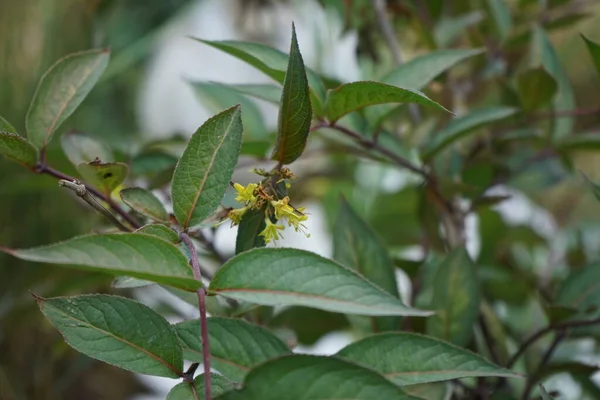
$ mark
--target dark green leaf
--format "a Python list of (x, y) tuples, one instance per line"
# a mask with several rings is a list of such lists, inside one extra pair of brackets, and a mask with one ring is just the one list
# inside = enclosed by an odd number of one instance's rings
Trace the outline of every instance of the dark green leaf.
[[(254, 367), (272, 358), (291, 353), (288, 347), (281, 340), (264, 328), (249, 323), (239, 319), (233, 319), (212, 317), (207, 320), (211, 355), (211, 366), (233, 381), (242, 381), (248, 372)], [(196, 362), (203, 362), (201, 332), (199, 320), (188, 320), (173, 326), (183, 345), (185, 359)]]
[(600, 134), (596, 133), (589, 133), (583, 134), (573, 135), (566, 137), (559, 141), (556, 146), (560, 150), (570, 151), (568, 150), (596, 151), (600, 150)]
[[(342, 198), (333, 233), (333, 258), (341, 264), (354, 269), (362, 275), (395, 297), (399, 297), (394, 266), (383, 243), (375, 233), (352, 209), (346, 200)], [(396, 330), (399, 325), (399, 318), (379, 318), (377, 321), (378, 331)]]
[(306, 307), (289, 307), (278, 313), (269, 323), (269, 327), (274, 328), (287, 328), (292, 330), (296, 336), (299, 343), (311, 345), (325, 335), (333, 331), (345, 330), (349, 326), (347, 318), (344, 315)]
[(317, 400), (402, 400), (417, 399), (406, 394), (399, 388), (395, 386), (380, 375), (373, 371), (337, 358), (307, 355), (290, 355), (271, 360), (254, 369), (248, 374), (240, 391), (231, 391), (217, 398), (221, 400)]
[(164, 206), (156, 196), (149, 191), (145, 189), (137, 187), (127, 188), (120, 191), (120, 194), (122, 201), (136, 211), (156, 221), (169, 222), (169, 216)]
[(14, 127), (6, 120), (2, 117), (0, 115), (0, 132), (4, 132), (14, 134), (18, 134), (18, 133)]
[(487, 5), (491, 13), (496, 29), (497, 30), (501, 41), (504, 42), (507, 38), (510, 32), (513, 23), (509, 8), (507, 3), (503, 1), (487, 0)]
[(53, 65), (42, 77), (34, 95), (26, 119), (26, 126), (28, 137), (35, 146), (42, 148), (47, 145), (56, 129), (70, 116), (86, 97), (96, 83), (108, 64), (109, 54), (108, 49), (102, 49), (71, 54), (63, 58)]
[(205, 122), (192, 137), (178, 163), (173, 176), (172, 187), (173, 208), (176, 218), (184, 228), (198, 225), (215, 211), (226, 191), (237, 162), (241, 147), (243, 130), (240, 107), (236, 106), (217, 114)]
[(579, 312), (569, 319), (593, 319), (600, 316), (600, 265), (596, 264), (592, 264), (581, 269), (572, 272), (559, 289), (554, 302), (555, 305), (571, 308), (578, 310)]
[(588, 39), (585, 36), (581, 35), (584, 40), (586, 44), (591, 57), (597, 72), (599, 79), (600, 77), (600, 44), (598, 44)]
[(236, 91), (245, 95), (251, 96), (271, 103), (279, 106), (282, 95), (282, 90), (279, 86), (272, 84), (222, 84)]
[(526, 111), (532, 111), (542, 106), (551, 101), (558, 88), (555, 79), (542, 67), (536, 67), (528, 70), (518, 76), (517, 83), (522, 105)]
[(281, 164), (289, 164), (296, 160), (304, 152), (312, 118), (312, 112), (307, 75), (298, 45), (294, 26), (292, 26), (292, 39), (288, 64), (282, 94), (278, 120), (278, 132), (276, 144), (272, 158), (276, 160)]
[(431, 308), (436, 310), (436, 314), (427, 321), (427, 332), (432, 335), (461, 346), (466, 346), (470, 341), (472, 334), (472, 328), (478, 316), (481, 295), (475, 266), (464, 248), (457, 248), (448, 254), (438, 269), (433, 282), (433, 299)]
[(94, 271), (106, 272), (115, 275), (125, 275), (148, 280), (189, 290), (194, 290), (201, 287), (201, 283), (193, 278), (192, 272), (187, 260), (179, 250), (172, 244), (162, 239), (153, 236), (136, 233), (124, 233), (120, 234), (107, 234), (82, 236), (54, 244), (28, 249), (12, 249), (0, 248), (3, 251), (20, 259), (51, 264), (59, 264)]
[(422, 155), (423, 158), (428, 159), (432, 157), (457, 140), (474, 131), (478, 128), (491, 123), (510, 117), (519, 111), (515, 108), (500, 106), (490, 106), (473, 110), (466, 115), (454, 118), (441, 132), (435, 133), (433, 138), (427, 145)]
[(148, 224), (136, 230), (137, 233), (141, 233), (149, 235), (156, 236), (165, 240), (172, 243), (176, 243), (180, 242), (179, 235), (172, 229), (162, 224)]
[(329, 311), (361, 315), (384, 316), (400, 315), (429, 316), (431, 312), (414, 309), (406, 306), (398, 299), (376, 286), (354, 271), (313, 253), (295, 249), (262, 248), (248, 251), (240, 254), (231, 259), (217, 272), (209, 288), (209, 292), (240, 300), (265, 305), (295, 305), (312, 307)]
[(10, 160), (20, 164), (27, 168), (31, 169), (35, 167), (38, 157), (38, 150), (26, 139), (15, 133), (6, 132), (0, 131), (0, 155), (5, 157)]
[(40, 309), (53, 326), (60, 331), (68, 344), (78, 351), (91, 357), (127, 370), (144, 374), (176, 378), (182, 375), (183, 358), (181, 345), (174, 330), (165, 319), (148, 307), (138, 302), (121, 297), (104, 295), (84, 295), (72, 297), (60, 297), (47, 299), (36, 297)]
[(248, 210), (243, 216), (238, 229), (236, 240), (236, 244), (235, 253), (237, 254), (258, 247), (264, 247), (265, 245), (264, 237), (259, 235), (264, 229), (266, 225), (265, 220), (265, 214), (263, 209), (257, 210)]
[[(184, 382), (174, 386), (168, 394), (166, 400), (205, 400), (204, 393), (204, 375), (199, 375), (194, 379), (193, 383)], [(235, 383), (230, 381), (223, 376), (211, 372), (211, 393), (213, 398), (222, 394), (235, 388)], [(197, 398), (194, 394), (191, 387), (193, 384)]]
[(77, 169), (85, 182), (91, 184), (96, 187), (102, 192), (108, 196), (123, 183), (128, 173), (128, 167), (126, 164), (118, 162), (110, 163), (104, 163), (100, 161), (93, 161), (88, 163), (81, 163), (77, 165)]
[(412, 333), (401, 332), (397, 333), (385, 333), (368, 337), (351, 344), (340, 351), (337, 356), (359, 363), (382, 374), (391, 381), (400, 386), (431, 382), (443, 381), (468, 377), (483, 377), (490, 376), (511, 378), (520, 376), (493, 364), (482, 357), (470, 351), (437, 339)]
[(431, 106), (444, 111), (448, 111), (444, 107), (430, 99), (425, 94), (413, 89), (406, 89), (379, 82), (369, 81), (359, 81), (341, 85), (336, 89), (329, 91), (325, 105), (325, 114), (330, 121), (334, 122), (345, 115), (368, 106), (380, 104), (395, 103), (415, 103), (423, 105)]
[(119, 289), (135, 288), (149, 286), (154, 284), (154, 282), (136, 278), (124, 276), (116, 277), (111, 284), (112, 287)]
[(69, 132), (61, 136), (61, 144), (64, 152), (71, 162), (76, 166), (81, 163), (86, 163), (94, 161), (97, 158), (105, 162), (112, 162), (113, 158), (111, 150), (107, 147), (105, 143), (101, 142), (94, 138), (86, 134), (78, 132)]

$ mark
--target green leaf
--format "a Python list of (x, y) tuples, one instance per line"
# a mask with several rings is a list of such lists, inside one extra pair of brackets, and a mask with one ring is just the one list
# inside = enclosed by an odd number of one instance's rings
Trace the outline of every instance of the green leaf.
[(29, 140), (39, 148), (44, 148), (50, 141), (54, 132), (75, 110), (79, 106), (96, 83), (108, 64), (109, 56), (109, 49), (100, 49), (71, 54), (63, 58), (56, 63), (42, 76), (32, 100), (26, 118), (26, 128)]
[[(291, 353), (287, 345), (274, 335), (264, 328), (249, 323), (239, 319), (212, 317), (207, 320), (208, 327), (211, 357), (211, 366), (233, 381), (242, 381), (248, 372), (254, 367), (272, 358)], [(196, 319), (184, 321), (173, 326), (183, 345), (185, 359), (195, 362), (203, 362), (200, 322)]]
[[(204, 375), (199, 375), (194, 379), (193, 383), (184, 382), (174, 386), (168, 394), (166, 400), (205, 400), (204, 393)], [(211, 393), (214, 398), (235, 388), (235, 383), (230, 381), (221, 375), (211, 373)], [(193, 384), (197, 397), (195, 397), (191, 387)]]
[[(356, 270), (362, 275), (395, 297), (399, 297), (394, 266), (383, 243), (375, 233), (354, 211), (345, 199), (342, 199), (333, 233), (333, 258), (341, 264)], [(376, 323), (379, 331), (396, 330), (399, 325), (399, 318), (379, 318)]]
[(40, 309), (53, 326), (60, 331), (68, 344), (76, 350), (88, 356), (129, 371), (150, 375), (178, 378), (182, 375), (183, 357), (181, 345), (174, 330), (164, 318), (148, 307), (138, 302), (123, 297), (104, 295), (83, 295), (72, 297), (60, 297), (47, 299), (36, 297)]
[(223, 84), (222, 85), (226, 86), (242, 94), (254, 97), (263, 100), (279, 106), (282, 95), (282, 90), (279, 86), (272, 84)]
[(432, 308), (436, 310), (436, 314), (427, 321), (427, 330), (429, 334), (463, 347), (469, 343), (472, 335), (472, 328), (477, 319), (481, 295), (475, 266), (464, 248), (457, 248), (448, 254), (438, 269), (433, 282), (433, 295)]
[(445, 71), (460, 62), (466, 59), (483, 53), (485, 49), (449, 49), (434, 51), (413, 59), (401, 65), (381, 80), (391, 85), (402, 87), (411, 88), (419, 90), (428, 85), (432, 80)]
[(203, 104), (207, 107), (209, 111), (216, 114), (225, 109), (232, 107), (236, 105), (240, 105), (243, 111), (241, 117), (245, 135), (245, 139), (263, 139), (268, 133), (262, 113), (254, 102), (226, 85), (215, 82), (190, 82), (197, 96)]
[[(539, 27), (535, 27), (533, 31), (532, 52), (535, 55), (538, 65), (542, 65), (556, 81), (558, 86), (558, 91), (553, 100), (553, 107), (555, 112), (566, 111), (570, 111), (576, 108), (574, 93), (571, 84), (567, 75), (560, 63), (560, 61), (547, 35), (543, 29)], [(550, 137), (554, 140), (558, 140), (571, 134), (574, 126), (574, 117), (555, 118)]]
[(77, 169), (85, 182), (91, 184), (96, 187), (102, 192), (108, 196), (124, 182), (128, 173), (128, 167), (126, 164), (118, 162), (110, 163), (104, 163), (98, 160), (87, 163), (81, 163), (77, 165)]
[(2, 132), (14, 134), (18, 134), (18, 132), (16, 130), (7, 120), (0, 116), (0, 132)]
[(72, 131), (61, 136), (61, 143), (63, 151), (72, 163), (76, 166), (81, 163), (87, 163), (99, 159), (105, 162), (112, 162), (113, 160), (112, 151), (108, 148), (106, 144), (86, 134)]
[(558, 88), (557, 84), (553, 77), (542, 67), (536, 67), (528, 70), (518, 76), (517, 81), (517, 85), (522, 105), (526, 111), (532, 111), (542, 106), (551, 101), (553, 97), (556, 93)]
[(402, 400), (417, 399), (406, 394), (400, 389), (375, 372), (338, 358), (307, 355), (289, 355), (268, 361), (255, 368), (248, 374), (240, 391), (231, 391), (217, 398), (221, 400), (306, 400), (310, 399), (329, 400)]
[(325, 114), (330, 121), (334, 122), (347, 114), (365, 107), (373, 105), (392, 103), (414, 103), (431, 106), (444, 111), (448, 111), (444, 107), (430, 99), (425, 94), (413, 89), (406, 89), (379, 82), (371, 81), (359, 81), (350, 83), (344, 84), (333, 90), (329, 91), (325, 106)]
[(491, 13), (492, 19), (493, 17), (495, 27), (498, 32), (501, 42), (504, 42), (507, 38), (509, 34), (512, 27), (513, 23), (509, 8), (505, 1), (501, 1), (491, 0), (487, 0), (487, 5)]
[(454, 118), (440, 133), (435, 133), (433, 138), (428, 144), (422, 155), (423, 159), (429, 159), (457, 140), (474, 131), (478, 128), (483, 126), (509, 117), (517, 113), (518, 109), (509, 107), (499, 106), (483, 107), (473, 110), (468, 114)]
[(292, 24), (292, 39), (289, 60), (284, 83), (278, 120), (278, 136), (272, 158), (282, 164), (289, 164), (296, 160), (304, 151), (310, 128), (312, 117), (312, 112), (307, 75), (297, 41), (295, 28)]
[(413, 385), (401, 387), (405, 392), (410, 395), (423, 400), (447, 400), (452, 392), (452, 386), (448, 383), (441, 383), (432, 383)]
[(299, 343), (307, 345), (313, 345), (323, 336), (333, 331), (340, 331), (345, 330), (350, 326), (345, 315), (325, 311), (307, 307), (288, 307), (280, 312), (278, 312), (269, 322), (269, 327), (273, 329), (289, 329), (293, 331)]
[(198, 225), (211, 215), (220, 203), (226, 191), (235, 168), (241, 148), (243, 131), (240, 106), (235, 106), (220, 113), (207, 120), (193, 135), (178, 163), (173, 175), (172, 188), (173, 207), (175, 216), (184, 229)]
[(180, 243), (179, 235), (172, 229), (162, 224), (149, 224), (142, 227), (135, 231), (137, 233), (141, 233), (149, 235), (156, 236), (165, 240), (171, 243)]
[(600, 150), (600, 133), (587, 133), (585, 134), (572, 135), (564, 138), (557, 143), (556, 146), (559, 150), (568, 151), (578, 150), (587, 151), (595, 151)]
[[(435, 25), (433, 34), (438, 47), (443, 48), (451, 46), (456, 40), (467, 32), (469, 28), (477, 24), (483, 20), (486, 14), (480, 10), (476, 10), (468, 13), (451, 17), (442, 17)], [(457, 50), (448, 50), (450, 51), (457, 51)]]
[(5, 157), (10, 160), (20, 164), (27, 168), (32, 169), (35, 167), (38, 159), (38, 150), (26, 139), (15, 133), (6, 132), (0, 131), (0, 155)]
[(296, 305), (312, 307), (328, 311), (361, 315), (384, 316), (400, 315), (429, 316), (431, 312), (414, 309), (406, 306), (398, 299), (376, 286), (354, 271), (313, 253), (295, 249), (262, 248), (252, 250), (239, 254), (225, 263), (212, 280), (209, 289), (211, 293), (263, 305)]
[(238, 228), (236, 239), (236, 243), (235, 254), (238, 254), (256, 247), (264, 247), (266, 244), (263, 236), (259, 236), (260, 232), (262, 232), (266, 226), (264, 209), (255, 210), (251, 209), (244, 214)]
[[(288, 55), (276, 49), (262, 44), (237, 41), (211, 41), (199, 39), (194, 39), (227, 53), (247, 63), (256, 68), (279, 83), (283, 84), (285, 79), (285, 73), (288, 63)], [(323, 82), (315, 72), (307, 67), (306, 71), (312, 96), (312, 105), (315, 109), (315, 114), (319, 115), (319, 110), (325, 98), (326, 92)]]
[(386, 333), (370, 336), (349, 345), (340, 351), (337, 355), (372, 369), (382, 374), (391, 381), (400, 386), (442, 381), (470, 377), (502, 377), (515, 378), (520, 376), (493, 364), (482, 357), (470, 351), (431, 337), (405, 332)]
[(600, 44), (598, 44), (588, 39), (584, 36), (582, 34), (582, 37), (586, 44), (591, 57), (597, 72), (598, 76), (599, 78), (600, 76)]
[(112, 287), (119, 289), (135, 288), (149, 286), (154, 284), (154, 282), (136, 278), (124, 276), (120, 276), (115, 278), (111, 284)]
[(81, 236), (65, 241), (49, 245), (27, 249), (12, 249), (0, 248), (4, 252), (23, 260), (68, 266), (81, 269), (104, 272), (115, 275), (125, 275), (148, 280), (189, 290), (194, 290), (201, 287), (201, 282), (194, 279), (186, 258), (174, 245), (162, 239), (153, 236), (136, 233), (123, 233), (119, 234), (108, 234)]
[[(575, 319), (579, 320), (586, 319), (593, 319), (600, 316), (600, 264), (592, 264), (580, 269), (572, 272), (559, 289), (554, 302), (555, 305), (562, 306), (578, 310), (577, 314), (568, 319)], [(597, 331), (597, 327), (592, 329)]]
[(543, 385), (539, 385), (540, 395), (541, 393), (542, 400), (553, 400), (553, 396), (552, 398), (545, 389)]
[(156, 196), (149, 191), (145, 189), (137, 187), (127, 188), (120, 191), (120, 196), (124, 203), (136, 211), (156, 221), (169, 222), (169, 216), (164, 206)]

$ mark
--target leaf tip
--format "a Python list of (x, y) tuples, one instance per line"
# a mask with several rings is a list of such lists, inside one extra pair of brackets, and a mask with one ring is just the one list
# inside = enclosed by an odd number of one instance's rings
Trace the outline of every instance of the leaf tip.
[(36, 294), (31, 291), (29, 291), (29, 292), (37, 303), (41, 306), (46, 300), (46, 299)]

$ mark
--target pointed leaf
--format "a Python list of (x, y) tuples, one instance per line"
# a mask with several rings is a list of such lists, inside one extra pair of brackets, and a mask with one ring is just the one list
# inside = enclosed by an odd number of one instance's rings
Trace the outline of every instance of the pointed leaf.
[(431, 337), (405, 332), (385, 333), (368, 337), (351, 344), (340, 351), (338, 356), (360, 364), (372, 369), (382, 374), (391, 381), (400, 386), (442, 381), (468, 377), (486, 377), (490, 376), (514, 378), (520, 376), (493, 364), (482, 357), (470, 351)]
[(236, 243), (235, 254), (238, 254), (256, 247), (264, 247), (266, 244), (263, 236), (258, 236), (264, 229), (266, 225), (265, 220), (265, 214), (263, 209), (258, 210), (248, 210), (243, 216), (238, 228), (236, 239)]
[[(399, 297), (395, 273), (395, 268), (381, 240), (375, 233), (352, 209), (346, 200), (342, 198), (333, 233), (333, 258), (341, 264), (356, 270), (365, 277), (395, 297)], [(378, 318), (377, 323), (379, 331), (394, 330), (399, 326), (399, 320), (395, 318)]]
[(487, 0), (487, 5), (489, 9), (500, 38), (500, 41), (503, 42), (507, 39), (513, 24), (512, 18), (508, 4), (507, 5), (505, 1)]
[(108, 49), (100, 49), (71, 54), (63, 58), (53, 65), (42, 77), (37, 88), (26, 117), (26, 127), (29, 140), (39, 148), (44, 148), (51, 139), (54, 132), (75, 110), (81, 103), (96, 83), (108, 64), (109, 54)]
[(457, 248), (448, 254), (438, 269), (433, 282), (433, 299), (431, 308), (436, 310), (436, 314), (427, 321), (427, 333), (460, 346), (466, 346), (470, 341), (472, 334), (472, 328), (477, 319), (481, 295), (475, 266), (464, 248)]
[(294, 249), (263, 248), (251, 250), (240, 254), (229, 260), (216, 274), (210, 285), (209, 292), (244, 301), (265, 305), (301, 305), (335, 312), (374, 316), (401, 315), (428, 316), (431, 312), (414, 309), (406, 306), (398, 299), (376, 286), (354, 271), (311, 252)]
[[(274, 335), (264, 328), (249, 323), (239, 319), (212, 317), (207, 320), (208, 325), (211, 359), (211, 366), (231, 380), (241, 382), (249, 371), (254, 367), (272, 358), (291, 353), (287, 345)], [(173, 326), (183, 345), (185, 359), (195, 362), (202, 362), (203, 358), (200, 323), (198, 319), (184, 321)]]
[(127, 188), (120, 191), (120, 196), (124, 203), (136, 211), (156, 221), (169, 222), (169, 216), (164, 206), (156, 196), (149, 191), (145, 189), (137, 187)]
[(382, 81), (389, 84), (401, 87), (411, 88), (419, 90), (428, 85), (432, 80), (445, 71), (460, 62), (466, 59), (484, 53), (484, 49), (449, 49), (434, 51), (413, 59), (401, 65), (384, 78)]
[(329, 91), (325, 106), (325, 113), (328, 119), (333, 123), (345, 115), (368, 106), (380, 104), (395, 103), (415, 103), (434, 107), (444, 111), (448, 111), (444, 107), (430, 99), (425, 94), (413, 89), (407, 89), (379, 82), (369, 81), (359, 81), (341, 85), (334, 90)]
[(35, 167), (38, 159), (38, 150), (26, 139), (16, 133), (4, 132), (0, 131), (0, 156), (3, 156), (10, 160), (20, 164), (27, 168), (32, 169)]
[(279, 86), (272, 84), (222, 84), (242, 94), (254, 97), (263, 100), (279, 106), (282, 95), (282, 90)]
[(329, 400), (402, 400), (417, 399), (406, 394), (400, 389), (375, 372), (338, 358), (307, 355), (292, 355), (281, 357), (267, 362), (252, 370), (247, 376), (240, 391), (231, 391), (217, 398), (221, 400), (306, 400), (310, 399)]
[(181, 345), (173, 329), (164, 318), (148, 307), (138, 302), (123, 297), (104, 295), (83, 295), (74, 297), (36, 298), (40, 309), (53, 326), (60, 331), (68, 344), (76, 350), (91, 357), (126, 370), (149, 375), (177, 378), (182, 375), (183, 357)]
[(18, 132), (16, 130), (7, 120), (0, 116), (0, 132), (2, 132), (14, 134), (18, 134)]
[[(533, 31), (532, 49), (532, 53), (537, 56), (538, 65), (541, 64), (556, 81), (558, 86), (558, 91), (553, 100), (553, 107), (555, 112), (566, 111), (570, 111), (576, 108), (573, 89), (568, 77), (561, 64), (557, 54), (550, 41), (545, 31), (539, 27), (535, 27)], [(574, 117), (562, 117), (554, 119), (551, 135), (551, 139), (558, 140), (571, 134), (574, 126)]]
[(586, 44), (594, 65), (599, 78), (600, 78), (600, 44), (594, 42), (588, 39), (585, 36), (581, 35), (584, 40)]
[(564, 138), (557, 143), (556, 147), (561, 150), (572, 151), (572, 150), (595, 151), (600, 150), (600, 133), (586, 133), (584, 134), (572, 135)]
[(558, 89), (557, 84), (553, 77), (542, 67), (530, 69), (519, 75), (518, 78), (517, 83), (522, 105), (526, 111), (532, 111), (550, 102)]
[(68, 132), (61, 137), (62, 149), (71, 162), (76, 166), (81, 163), (87, 163), (99, 159), (105, 162), (112, 162), (113, 160), (112, 151), (108, 148), (106, 144), (86, 134), (78, 132)]
[(104, 163), (98, 160), (87, 163), (81, 163), (77, 165), (77, 169), (85, 182), (91, 184), (96, 187), (102, 192), (108, 196), (124, 182), (128, 173), (128, 167), (126, 164), (118, 162), (110, 163)]
[[(193, 383), (185, 382), (178, 384), (171, 389), (168, 394), (166, 400), (205, 400), (204, 393), (204, 375), (199, 375), (194, 379)], [(215, 373), (211, 373), (211, 393), (214, 398), (235, 388), (236, 384), (230, 381), (223, 376)], [(191, 386), (193, 384), (197, 398), (192, 390)]]
[(65, 241), (49, 245), (27, 249), (12, 249), (0, 248), (4, 252), (23, 260), (68, 266), (81, 269), (104, 272), (115, 275), (125, 275), (148, 280), (189, 290), (194, 290), (201, 287), (201, 282), (193, 279), (193, 275), (187, 260), (179, 250), (172, 244), (162, 239), (153, 236), (136, 233), (124, 233), (120, 234), (108, 234), (81, 236)]
[(185, 228), (199, 224), (214, 212), (224, 196), (237, 162), (241, 147), (243, 130), (240, 106), (235, 106), (212, 117), (201, 126), (191, 138), (175, 169), (171, 189), (172, 193), (174, 214), (181, 225)]
[[(569, 276), (563, 283), (559, 289), (555, 299), (554, 304), (571, 308), (578, 310), (577, 314), (568, 319), (574, 319), (581, 320), (598, 318), (600, 315), (600, 264), (592, 264), (573, 272)], [(590, 330), (597, 331), (596, 327), (590, 328), (577, 328), (582, 331), (586, 329)]]
[(468, 114), (454, 118), (440, 133), (435, 133), (433, 139), (428, 143), (427, 147), (422, 156), (425, 159), (429, 159), (457, 140), (470, 133), (480, 127), (509, 117), (517, 113), (519, 109), (501, 106), (489, 106), (473, 110)]
[(278, 122), (278, 134), (274, 152), (272, 158), (282, 164), (289, 164), (296, 160), (304, 152), (312, 118), (312, 112), (308, 82), (304, 65), (297, 41), (295, 29), (292, 24), (292, 39), (288, 64), (281, 100)]

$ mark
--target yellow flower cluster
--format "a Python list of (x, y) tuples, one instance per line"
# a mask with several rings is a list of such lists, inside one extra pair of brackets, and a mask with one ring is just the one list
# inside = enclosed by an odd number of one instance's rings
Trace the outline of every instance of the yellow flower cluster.
[(261, 184), (251, 183), (245, 187), (238, 183), (234, 183), (233, 186), (237, 193), (235, 200), (244, 204), (244, 207), (231, 210), (228, 215), (233, 225), (238, 225), (241, 221), (244, 214), (251, 209), (265, 209), (265, 221), (266, 227), (259, 235), (263, 237), (266, 243), (283, 238), (281, 232), (285, 229), (284, 225), (277, 224), (272, 221), (272, 216), (278, 221), (287, 221), (288, 226), (294, 227), (295, 231), (304, 233), (307, 237), (311, 236), (306, 232), (306, 227), (303, 223), (308, 217), (304, 213), (305, 207), (295, 208), (289, 204), (290, 198), (287, 196), (280, 200), (276, 200), (264, 190)]

